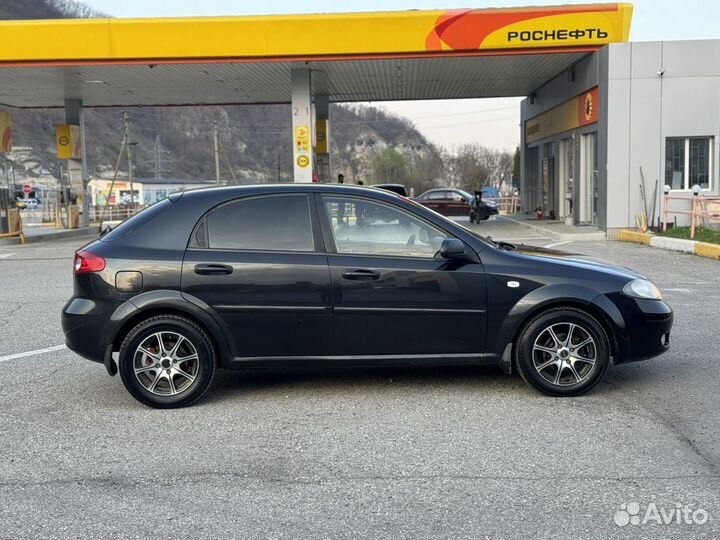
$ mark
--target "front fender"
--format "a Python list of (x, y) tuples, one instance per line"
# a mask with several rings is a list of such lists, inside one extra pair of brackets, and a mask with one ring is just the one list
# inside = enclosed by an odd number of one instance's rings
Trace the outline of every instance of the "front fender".
[(490, 349), (500, 357), (506, 352), (507, 346), (513, 342), (518, 331), (528, 319), (546, 308), (563, 305), (589, 305), (598, 295), (597, 291), (590, 288), (577, 285), (559, 284), (552, 284), (535, 289), (519, 299), (508, 312)]

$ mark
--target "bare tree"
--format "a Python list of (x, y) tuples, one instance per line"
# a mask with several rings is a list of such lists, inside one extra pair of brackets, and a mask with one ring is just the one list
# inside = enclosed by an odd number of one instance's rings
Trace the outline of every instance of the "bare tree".
[(61, 12), (68, 18), (90, 19), (95, 18), (108, 18), (109, 16), (81, 2), (73, 0), (48, 0), (48, 4)]

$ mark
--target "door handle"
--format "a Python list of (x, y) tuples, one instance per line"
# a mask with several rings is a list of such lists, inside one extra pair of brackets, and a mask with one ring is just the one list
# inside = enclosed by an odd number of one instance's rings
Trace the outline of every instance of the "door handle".
[(376, 280), (380, 278), (380, 273), (372, 270), (366, 269), (359, 269), (355, 270), (347, 270), (342, 272), (342, 278), (350, 280)]
[(196, 274), (205, 275), (227, 275), (233, 273), (233, 267), (228, 265), (222, 264), (209, 263), (207, 264), (199, 264), (195, 265), (194, 270)]

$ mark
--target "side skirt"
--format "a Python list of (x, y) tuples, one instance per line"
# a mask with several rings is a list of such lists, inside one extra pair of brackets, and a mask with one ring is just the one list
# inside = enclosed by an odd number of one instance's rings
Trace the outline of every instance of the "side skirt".
[(311, 367), (359, 367), (382, 366), (406, 366), (421, 365), (425, 366), (466, 365), (482, 365), (489, 366), (498, 365), (500, 360), (496, 354), (490, 353), (463, 353), (461, 354), (420, 354), (398, 355), (355, 355), (333, 356), (304, 356), (282, 357), (271, 356), (263, 357), (236, 357), (222, 366), (231, 369), (265, 368), (290, 367), (294, 368)]

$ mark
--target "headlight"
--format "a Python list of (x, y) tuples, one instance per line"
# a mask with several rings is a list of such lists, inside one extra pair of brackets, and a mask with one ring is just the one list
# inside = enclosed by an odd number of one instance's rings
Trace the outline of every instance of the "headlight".
[(649, 280), (641, 279), (636, 279), (626, 284), (623, 289), (623, 292), (628, 295), (636, 298), (662, 300), (662, 295), (658, 287)]

